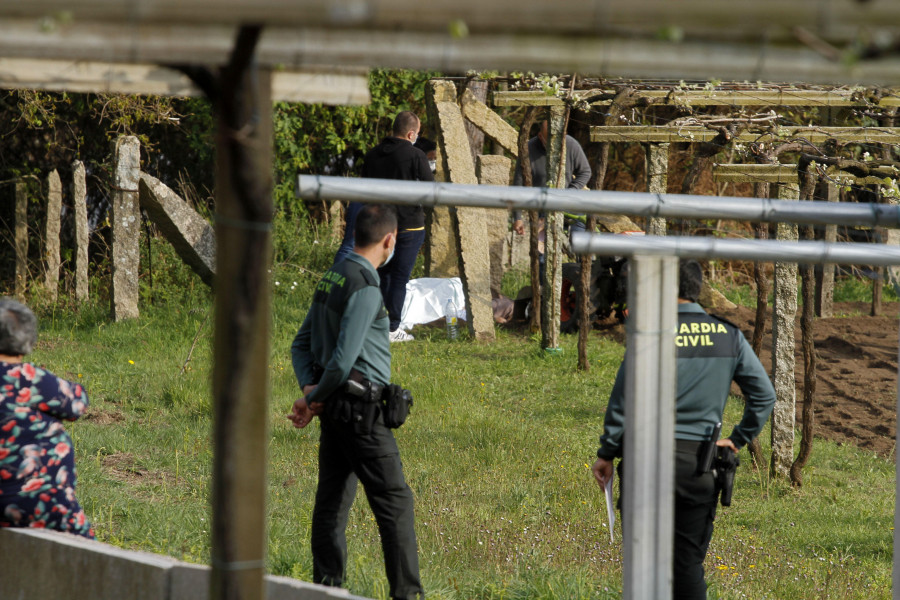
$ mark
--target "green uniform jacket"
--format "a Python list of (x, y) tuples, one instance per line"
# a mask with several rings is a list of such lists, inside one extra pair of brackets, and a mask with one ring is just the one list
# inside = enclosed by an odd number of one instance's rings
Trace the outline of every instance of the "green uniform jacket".
[(345, 260), (331, 267), (317, 284), (312, 304), (291, 346), (293, 369), (301, 388), (314, 383), (313, 365), (317, 364), (325, 369), (317, 387), (308, 397), (308, 402), (327, 402), (328, 397), (347, 381), (352, 368), (356, 368), (367, 380), (386, 386), (390, 380), (390, 360), (389, 319), (383, 304), (377, 272), (368, 260), (352, 252)]
[[(745, 396), (745, 409), (741, 420), (729, 437), (738, 449), (758, 435), (774, 407), (775, 391), (764, 368), (739, 329), (731, 323), (709, 315), (696, 303), (686, 303), (678, 306), (678, 329), (675, 340), (677, 353), (676, 414), (675, 439), (703, 441), (710, 440), (715, 424), (720, 423), (732, 381), (736, 382)], [(618, 372), (610, 397), (604, 421), (604, 431), (600, 438), (599, 457), (609, 460), (622, 455), (623, 443), (625, 378), (624, 361)]]

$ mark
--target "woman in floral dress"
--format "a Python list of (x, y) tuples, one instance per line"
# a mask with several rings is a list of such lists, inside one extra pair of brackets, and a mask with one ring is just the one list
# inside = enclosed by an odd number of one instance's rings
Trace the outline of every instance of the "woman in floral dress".
[(82, 415), (89, 401), (81, 385), (66, 381), (30, 363), (23, 362), (24, 355), (30, 353), (37, 338), (37, 320), (31, 310), (15, 300), (1, 298), (0, 303), (0, 527), (20, 527), (51, 528), (93, 538), (93, 530), (75, 497), (76, 476), (73, 443), (60, 421), (73, 421)]

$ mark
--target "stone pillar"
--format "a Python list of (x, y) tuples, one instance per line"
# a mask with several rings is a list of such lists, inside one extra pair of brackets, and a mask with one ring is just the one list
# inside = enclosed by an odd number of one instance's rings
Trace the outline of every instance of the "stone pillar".
[[(452, 215), (459, 253), (459, 269), (465, 294), (467, 323), (470, 332), (478, 341), (494, 341), (495, 335), (490, 290), (490, 264), (488, 246), (484, 242), (487, 236), (487, 210), (482, 208), (458, 207)], [(460, 109), (455, 102), (437, 102), (435, 108), (439, 130), (439, 146), (444, 159), (449, 180), (455, 183), (478, 184)]]
[[(485, 209), (486, 215), (487, 239), (489, 248), (490, 268), (490, 289), (492, 298), (500, 297), (502, 281), (506, 253), (505, 248), (509, 226), (509, 212), (504, 209)], [(510, 172), (512, 161), (504, 156), (496, 155), (478, 155), (476, 166), (476, 174), (481, 185), (495, 185), (508, 186), (510, 182)]]
[[(835, 264), (826, 264), (816, 267), (816, 276), (817, 280), (815, 313), (819, 317), (831, 317), (833, 313), (833, 299), (835, 268)], [(820, 185), (824, 187), (826, 202), (839, 202), (839, 190), (836, 184), (826, 181), (821, 181)], [(824, 229), (824, 240), (827, 244), (836, 242), (837, 236), (837, 224), (827, 224)]]
[[(562, 280), (562, 258), (563, 214), (559, 212), (547, 212), (545, 219), (545, 281), (542, 287), (542, 346), (545, 350), (553, 352), (558, 350), (560, 330), (560, 308)], [(548, 130), (547, 169), (547, 188), (565, 187), (565, 137), (566, 107), (551, 107)]]
[[(427, 276), (432, 277), (445, 278), (459, 276), (459, 249), (453, 229), (451, 215), (456, 210), (452, 207), (436, 206), (427, 210), (426, 220), (425, 271)], [(450, 181), (445, 152), (442, 150), (443, 142), (441, 138), (442, 133), (438, 125), (439, 119), (436, 108), (436, 102), (456, 102), (456, 87), (451, 81), (432, 81), (426, 85), (426, 99), (429, 119), (438, 135), (436, 155), (437, 171), (435, 175), (435, 181)]]
[(60, 219), (62, 195), (61, 182), (58, 173), (55, 169), (47, 176), (47, 208), (45, 228), (45, 243), (44, 247), (45, 263), (45, 285), (51, 302), (57, 301), (58, 294), (60, 259)]
[(138, 184), (140, 173), (140, 146), (138, 138), (134, 136), (123, 136), (118, 139), (115, 149), (114, 184), (111, 206), (112, 238), (112, 289), (111, 304), (113, 320), (118, 321), (139, 317), (138, 303), (139, 248), (140, 226)]
[(14, 234), (15, 256), (15, 281), (14, 288), (16, 297), (23, 302), (27, 288), (28, 270), (28, 241), (27, 218), (27, 193), (25, 181), (18, 180), (15, 185), (15, 207), (14, 211), (15, 217)]
[[(644, 145), (645, 155), (645, 174), (648, 194), (665, 194), (667, 190), (667, 171), (668, 165), (669, 143), (648, 143)], [(650, 235), (665, 236), (667, 230), (666, 219), (657, 217), (649, 217), (647, 224), (646, 234)]]
[[(773, 379), (776, 395), (776, 401), (772, 417), (772, 454), (771, 469), (772, 475), (787, 478), (794, 459), (793, 450), (795, 415), (795, 332), (798, 288), (797, 283), (798, 269), (796, 263), (775, 263), (774, 282), (773, 331)], [(796, 241), (798, 237), (798, 225), (778, 222), (776, 240)], [(799, 186), (795, 184), (778, 184), (778, 200), (799, 200)]]
[(88, 273), (89, 230), (86, 205), (86, 187), (85, 168), (81, 161), (76, 160), (72, 164), (73, 177), (72, 184), (72, 198), (74, 207), (75, 225), (75, 296), (77, 302), (86, 301), (89, 296)]
[(212, 287), (216, 265), (216, 239), (213, 227), (167, 186), (157, 179), (145, 173), (140, 175), (139, 186), (140, 203), (151, 221), (155, 223), (159, 230), (174, 248), (181, 259), (197, 273), (206, 284)]

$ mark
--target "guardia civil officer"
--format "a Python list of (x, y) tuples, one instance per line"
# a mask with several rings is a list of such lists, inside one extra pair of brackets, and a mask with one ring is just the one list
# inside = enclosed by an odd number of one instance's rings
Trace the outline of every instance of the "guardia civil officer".
[[(735, 456), (740, 448), (758, 435), (774, 406), (775, 392), (764, 368), (739, 329), (731, 323), (707, 314), (696, 302), (702, 286), (702, 269), (697, 261), (689, 260), (680, 263), (678, 301), (678, 331), (675, 339), (677, 356), (675, 490), (673, 574), (673, 599), (706, 599), (703, 561), (711, 539), (719, 491), (714, 474), (700, 467), (705, 449), (715, 441), (716, 450), (726, 459)], [(625, 373), (624, 361), (618, 372), (609, 401), (596, 460), (592, 469), (595, 478), (602, 488), (612, 475), (613, 459), (622, 456), (623, 442)], [(742, 389), (746, 402), (742, 419), (726, 439), (713, 440), (716, 425), (720, 423), (732, 380)]]
[(318, 485), (313, 513), (311, 540), (314, 582), (337, 587), (344, 581), (347, 549), (345, 529), (359, 480), (362, 484), (379, 527), (391, 599), (424, 598), (419, 574), (411, 490), (405, 482), (398, 448), (391, 430), (386, 427), (380, 396), (390, 381), (389, 319), (384, 307), (376, 269), (390, 260), (397, 239), (397, 214), (391, 206), (367, 205), (357, 214), (354, 251), (344, 260), (333, 265), (318, 282), (311, 307), (291, 347), (294, 372), (305, 396), (295, 401), (290, 417), (295, 427), (304, 427), (317, 415), (321, 423)]

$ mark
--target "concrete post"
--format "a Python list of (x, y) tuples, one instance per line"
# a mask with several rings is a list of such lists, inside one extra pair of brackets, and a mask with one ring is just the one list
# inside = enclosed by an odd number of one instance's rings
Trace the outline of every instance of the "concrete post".
[[(774, 270), (773, 343), (773, 381), (776, 393), (776, 402), (772, 415), (772, 450), (771, 469), (772, 475), (787, 478), (794, 459), (793, 450), (795, 415), (795, 322), (797, 310), (797, 283), (798, 269), (796, 263), (776, 262)], [(779, 223), (777, 227), (776, 239), (794, 241), (798, 240), (798, 230), (795, 224)], [(799, 186), (795, 184), (778, 184), (778, 200), (799, 200)]]
[[(648, 143), (644, 145), (645, 155), (645, 174), (648, 194), (665, 194), (667, 190), (667, 176), (669, 143)], [(662, 236), (666, 234), (667, 227), (665, 218), (649, 217), (646, 231), (647, 235), (655, 235)]]
[(138, 183), (140, 173), (139, 140), (134, 136), (122, 136), (117, 141), (115, 149), (114, 186), (111, 205), (112, 239), (112, 289), (111, 304), (113, 320), (118, 321), (139, 317), (138, 302), (139, 251), (140, 225)]
[(635, 600), (653, 600), (671, 597), (674, 514), (675, 377), (676, 371), (675, 335), (677, 320), (677, 294), (678, 258), (671, 256), (636, 256), (631, 259), (629, 279), (628, 304), (630, 311), (626, 358), (625, 408), (623, 520), (623, 597)]
[(14, 288), (16, 297), (23, 302), (27, 288), (28, 268), (28, 261), (27, 198), (26, 183), (20, 180), (15, 183), (15, 207), (14, 211), (15, 217), (14, 234), (15, 256), (15, 281)]
[[(486, 208), (458, 207), (455, 212), (454, 230), (457, 236), (456, 240), (460, 251), (458, 256), (460, 273), (465, 293), (467, 322), (470, 333), (479, 341), (494, 341), (495, 335), (490, 290), (490, 264), (488, 246), (484, 242), (487, 236)], [(468, 138), (466, 134), (460, 109), (456, 102), (437, 102), (435, 109), (438, 119), (437, 124), (440, 129), (439, 146), (445, 158), (449, 180), (455, 183), (478, 184)]]
[[(816, 317), (831, 317), (833, 313), (833, 301), (835, 264), (826, 264), (816, 269), (817, 284), (816, 295)], [(825, 189), (826, 202), (838, 202), (840, 193), (837, 185), (831, 182), (825, 181), (821, 184)], [(837, 224), (827, 224), (824, 229), (824, 241), (830, 243), (836, 242), (837, 237)]]
[[(500, 296), (501, 291), (502, 279), (504, 269), (505, 245), (509, 228), (509, 214), (507, 210), (499, 209), (485, 209), (490, 262), (490, 290), (492, 299)], [(510, 182), (510, 172), (512, 161), (504, 156), (496, 155), (478, 155), (476, 166), (476, 172), (480, 185), (497, 185), (508, 186)]]
[[(562, 280), (562, 258), (563, 216), (562, 212), (547, 212), (545, 218), (545, 280), (542, 286), (542, 317), (541, 321), (542, 335), (542, 346), (545, 350), (556, 351), (559, 346), (560, 324), (560, 308)], [(547, 166), (547, 180), (546, 184), (548, 188), (565, 188), (565, 139), (566, 107), (551, 107), (548, 131)]]
[(77, 302), (86, 301), (89, 296), (88, 273), (88, 261), (89, 229), (86, 205), (86, 187), (85, 168), (81, 161), (76, 160), (72, 164), (73, 177), (72, 184), (72, 198), (74, 207), (76, 252), (75, 253), (75, 296)]

